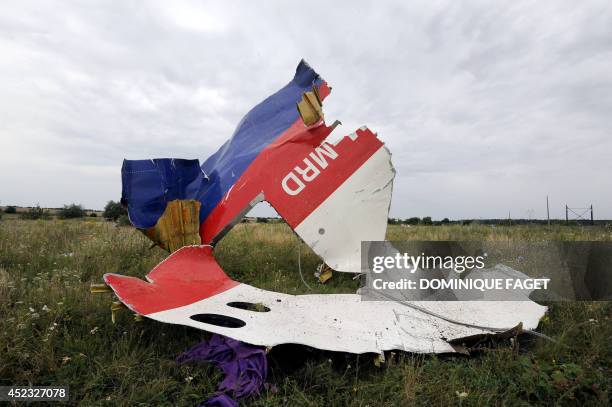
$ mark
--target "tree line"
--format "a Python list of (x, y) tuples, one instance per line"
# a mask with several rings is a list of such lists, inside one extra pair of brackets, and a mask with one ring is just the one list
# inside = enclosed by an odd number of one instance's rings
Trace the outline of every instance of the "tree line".
[(412, 217), (404, 219), (396, 218), (389, 218), (388, 221), (389, 224), (395, 224), (399, 225), (403, 224), (408, 225), (435, 225), (448, 224), (452, 222), (447, 218), (445, 218), (440, 221), (433, 221), (431, 217), (427, 216), (422, 218), (416, 217)]
[[(4, 209), (4, 213), (9, 214), (18, 214), (20, 218), (29, 220), (48, 219), (52, 218), (52, 213), (47, 209), (42, 208), (38, 205), (28, 208), (24, 211), (17, 212), (17, 206), (8, 206)], [(55, 215), (60, 219), (76, 219), (88, 217), (97, 217), (98, 215), (94, 212), (89, 212), (80, 204), (73, 203), (64, 206), (56, 211)], [(122, 223), (129, 222), (127, 215), (127, 210), (120, 203), (110, 200), (105, 206), (102, 217), (108, 220)], [(1, 218), (2, 213), (0, 213)]]
[[(496, 225), (504, 225), (539, 224), (543, 225), (548, 224), (548, 220), (536, 219), (473, 219), (451, 220), (448, 218), (434, 221), (430, 216), (420, 218), (418, 217), (411, 217), (403, 219), (399, 218), (388, 218), (388, 224), (393, 225), (414, 225), (435, 226), (451, 224), (469, 225), (473, 224)], [(18, 211), (16, 206), (5, 206), (4, 212), (0, 210), (0, 220), (3, 214), (16, 214), (23, 219), (35, 220), (40, 219), (51, 219), (54, 215), (47, 209), (41, 208), (39, 204), (34, 207), (28, 208), (24, 211)], [(126, 208), (120, 203), (112, 200), (107, 202), (103, 211), (102, 217), (107, 220), (116, 222), (122, 225), (130, 225)], [(73, 203), (64, 206), (55, 212), (55, 216), (61, 219), (75, 219), (89, 217), (98, 217), (96, 213), (84, 209), (82, 205)], [(560, 219), (551, 219), (549, 224), (558, 225), (585, 225), (590, 224), (590, 221), (567, 221)], [(281, 221), (279, 218), (258, 217), (253, 220), (258, 223), (264, 223)], [(596, 220), (594, 224), (603, 225), (609, 224), (610, 220)], [(246, 217), (243, 221), (247, 221)]]

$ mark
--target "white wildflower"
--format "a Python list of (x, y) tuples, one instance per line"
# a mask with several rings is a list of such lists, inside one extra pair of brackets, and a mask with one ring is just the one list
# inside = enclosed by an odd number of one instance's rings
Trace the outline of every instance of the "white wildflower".
[(468, 392), (463, 391), (463, 392), (456, 391), (456, 394), (460, 400), (465, 399), (467, 396), (468, 398)]

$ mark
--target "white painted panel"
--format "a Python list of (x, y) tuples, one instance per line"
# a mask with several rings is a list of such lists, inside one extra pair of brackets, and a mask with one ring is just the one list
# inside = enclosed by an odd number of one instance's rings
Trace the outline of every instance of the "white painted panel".
[[(386, 301), (362, 301), (360, 296), (355, 294), (309, 295), (294, 296), (262, 290), (243, 284), (224, 292), (189, 305), (148, 315), (151, 318), (162, 322), (185, 325), (231, 337), (255, 345), (272, 346), (288, 343), (306, 345), (321, 349), (354, 353), (379, 352), (393, 349), (421, 353), (454, 352), (446, 341), (473, 335), (492, 332), (485, 329), (470, 327), (447, 321), (401, 303)], [(486, 326), (508, 329), (523, 321), (525, 329), (534, 329), (547, 308), (530, 301), (510, 302), (418, 302), (410, 303), (422, 308), (431, 310), (452, 320)], [(225, 328), (189, 319), (192, 315), (210, 313), (238, 318), (246, 323), (243, 328)], [(270, 312), (257, 312), (229, 307), (227, 303), (236, 301), (260, 303), (269, 308)]]
[(389, 207), (392, 193), (392, 184), (395, 172), (392, 166), (390, 152), (383, 146), (375, 153), (317, 208), (295, 228), (296, 233), (333, 269), (339, 271), (357, 273), (361, 272), (361, 263), (360, 250), (362, 241), (385, 240)]

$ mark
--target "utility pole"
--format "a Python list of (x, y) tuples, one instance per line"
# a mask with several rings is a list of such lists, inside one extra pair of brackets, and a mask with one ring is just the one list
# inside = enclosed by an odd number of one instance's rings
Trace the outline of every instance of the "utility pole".
[(550, 221), (549, 204), (549, 198), (547, 194), (546, 199), (547, 215), (547, 223), (549, 227), (550, 225)]
[(594, 218), (593, 211), (593, 207), (592, 203), (590, 207), (591, 217), (591, 225), (594, 225)]
[(569, 222), (568, 213), (568, 207), (566, 203), (565, 207), (566, 217), (566, 224), (570, 223)]

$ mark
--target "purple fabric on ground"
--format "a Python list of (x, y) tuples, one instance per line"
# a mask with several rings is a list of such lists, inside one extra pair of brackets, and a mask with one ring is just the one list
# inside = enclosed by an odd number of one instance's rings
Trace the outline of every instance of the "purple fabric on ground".
[(225, 394), (220, 394), (209, 399), (203, 403), (197, 407), (238, 407), (238, 403), (233, 399)]
[(215, 364), (225, 374), (225, 378), (219, 385), (218, 389), (220, 394), (206, 401), (202, 406), (211, 406), (232, 407), (238, 404), (229, 397), (238, 399), (258, 394), (263, 386), (267, 376), (267, 360), (264, 349), (220, 335), (214, 334), (209, 340), (199, 343), (179, 356), (176, 361), (180, 364), (191, 362), (209, 362)]

